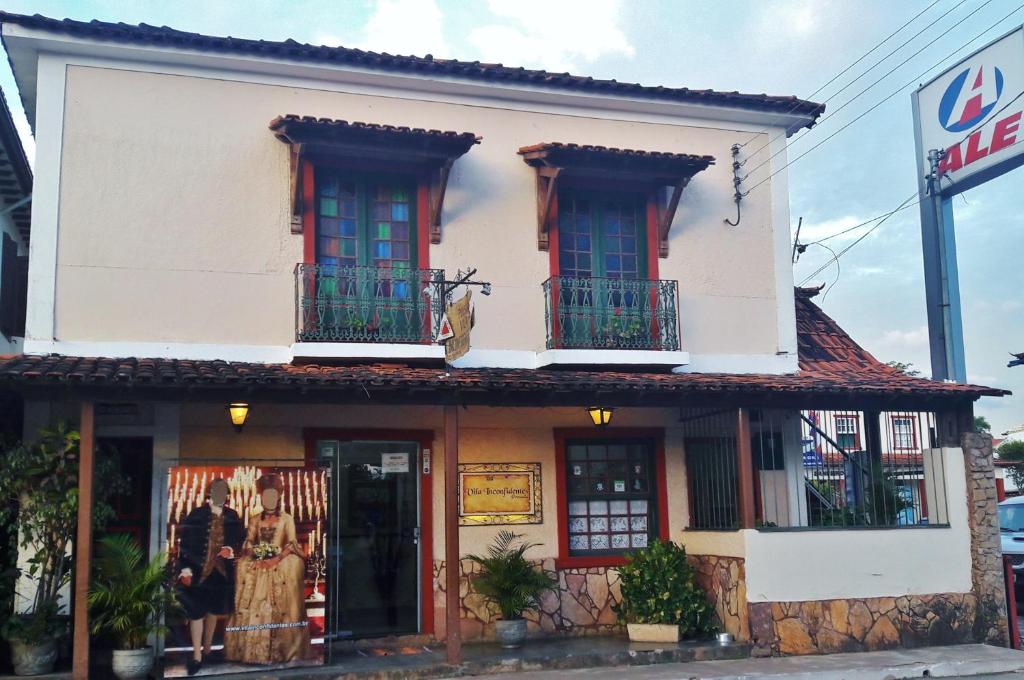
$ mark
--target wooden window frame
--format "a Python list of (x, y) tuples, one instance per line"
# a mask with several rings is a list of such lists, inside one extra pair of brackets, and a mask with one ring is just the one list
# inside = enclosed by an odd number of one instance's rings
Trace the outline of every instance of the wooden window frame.
[(414, 214), (417, 249), (415, 261), (411, 263), (414, 268), (423, 270), (430, 268), (429, 252), (431, 243), (430, 222), (430, 176), (419, 168), (392, 163), (366, 161), (362, 162), (323, 158), (303, 158), (301, 166), (303, 202), (303, 264), (316, 264), (318, 232), (317, 223), (316, 176), (317, 168), (329, 168), (335, 171), (343, 171), (361, 175), (381, 173), (406, 176), (415, 188)]
[[(917, 417), (912, 415), (902, 415), (890, 414), (890, 425), (892, 433), (892, 443), (894, 451), (914, 451), (918, 450), (917, 422)], [(908, 447), (898, 446), (898, 437), (895, 424), (897, 420), (907, 420), (910, 424), (910, 431), (911, 445)]]
[(665, 459), (665, 428), (556, 428), (554, 432), (555, 454), (558, 550), (555, 560), (556, 569), (604, 567), (617, 567), (625, 565), (628, 558), (623, 555), (577, 556), (571, 555), (569, 550), (567, 464), (567, 441), (572, 440), (597, 440), (606, 441), (643, 438), (654, 440), (654, 489), (651, 489), (657, 515), (658, 539), (668, 541), (670, 536), (668, 506), (668, 496)]
[[(424, 474), (418, 460), (416, 471), (420, 495), (419, 513), (420, 517), (420, 562), (420, 634), (432, 636), (435, 630), (433, 587), (433, 533), (433, 464), (430, 474)], [(430, 450), (433, 458), (435, 434), (434, 430), (406, 429), (303, 428), (305, 462), (308, 466), (316, 462), (316, 441), (326, 439), (348, 442), (357, 441), (413, 441), (419, 445), (421, 457), (425, 450)]]

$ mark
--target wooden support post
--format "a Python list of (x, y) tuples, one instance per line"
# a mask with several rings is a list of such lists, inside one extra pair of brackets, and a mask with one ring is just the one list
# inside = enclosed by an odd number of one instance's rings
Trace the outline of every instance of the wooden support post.
[(446, 641), (447, 663), (454, 665), (460, 664), (462, 660), (460, 620), (460, 557), (458, 511), (458, 435), (459, 421), (458, 405), (444, 406), (445, 462), (444, 488), (445, 506), (446, 615)]
[(79, 491), (77, 518), (77, 537), (74, 545), (75, 553), (73, 642), (73, 680), (89, 680), (89, 622), (87, 600), (90, 584), (90, 572), (92, 545), (93, 484), (95, 443), (94, 403), (86, 401), (81, 404), (79, 431), (80, 432), (78, 485)]
[(882, 454), (883, 448), (882, 444), (881, 423), (881, 412), (877, 411), (865, 411), (864, 414), (866, 437), (866, 449), (868, 453), (868, 457), (872, 465), (880, 465), (882, 462)]
[(736, 437), (738, 504), (739, 528), (744, 529), (751, 529), (755, 527), (756, 519), (755, 499), (751, 436), (749, 412), (746, 408), (738, 408), (737, 413)]

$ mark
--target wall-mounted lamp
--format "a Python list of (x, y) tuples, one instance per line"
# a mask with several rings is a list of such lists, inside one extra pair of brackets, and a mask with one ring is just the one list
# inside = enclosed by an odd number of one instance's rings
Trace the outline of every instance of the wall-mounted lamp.
[(615, 408), (595, 406), (591, 406), (587, 410), (595, 426), (600, 427), (604, 427), (610, 424)]
[(248, 403), (242, 402), (229, 403), (227, 407), (232, 425), (237, 433), (241, 433), (248, 416), (250, 408)]

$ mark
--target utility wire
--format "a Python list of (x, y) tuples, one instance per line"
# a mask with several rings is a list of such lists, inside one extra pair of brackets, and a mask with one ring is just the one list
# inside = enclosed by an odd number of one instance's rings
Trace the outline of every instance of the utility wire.
[[(810, 100), (815, 96), (848, 72), (867, 57), (940, 2), (942, 0), (935, 0), (930, 4), (874, 46), (813, 92), (802, 99)], [(760, 130), (739, 146), (742, 148), (772, 128), (768, 127)], [(803, 102), (799, 101), (782, 115), (788, 115), (794, 112)], [(941, 16), (946, 16), (968, 0), (962, 0), (956, 6), (946, 12)], [(910, 40), (903, 43), (900, 47), (904, 46), (909, 42), (920, 35), (923, 30), (927, 30), (935, 22), (913, 36)], [(864, 72), (861, 77), (872, 69)], [(835, 96), (835, 92), (830, 98)]]
[[(912, 59), (933, 45), (934, 41), (943, 37), (966, 21), (975, 14), (992, 2), (992, 0), (986, 0), (982, 4), (950, 26), (944, 31), (923, 46), (915, 52), (910, 55), (900, 63), (893, 67), (883, 75), (868, 86), (849, 99), (837, 108), (826, 115), (822, 119), (817, 122), (816, 127), (821, 125), (844, 109), (876, 86), (891, 75), (897, 70), (908, 63)], [(786, 148), (784, 147), (770, 155), (755, 166), (747, 173), (744, 179), (760, 168), (769, 163), (780, 154), (785, 152)], [(750, 154), (753, 156), (769, 146), (782, 137), (778, 135), (770, 140)], [(879, 101), (879, 105), (889, 98)], [(871, 111), (874, 107), (866, 112), (862, 116)], [(807, 135), (803, 135), (798, 139), (802, 139)], [(857, 121), (858, 117), (851, 122)], [(934, 66), (928, 69), (929, 72)], [(961, 49), (967, 45), (965, 45), (960, 48)], [(903, 86), (900, 91), (905, 87)], [(914, 82), (912, 80), (910, 84)]]
[[(745, 196), (770, 180), (776, 175), (824, 144), (895, 96), (901, 93), (908, 86), (912, 85), (941, 64), (950, 56), (958, 53), (1011, 16), (1024, 8), (1022, 3), (1009, 13), (950, 53), (918, 75), (882, 99), (817, 143), (795, 157), (751, 187), (744, 195)], [(752, 172), (765, 163), (762, 163), (750, 171)], [(772, 157), (785, 150), (785, 148), (776, 153)]]
[[(828, 261), (801, 281), (801, 285), (826, 269), (834, 260), (837, 264), (840, 257), (862, 241), (893, 215), (907, 208), (920, 204), (924, 198), (919, 198), (913, 203), (908, 203), (919, 193), (915, 191), (899, 205), (896, 209), (813, 242), (804, 245), (814, 245), (849, 232), (878, 220), (871, 228), (837, 254), (833, 252), (833, 258)], [(1017, 101), (1024, 96), (1024, 89), (1005, 104), (965, 134), (961, 139), (951, 146), (960, 146), (973, 134), (984, 127)], [(1019, 139), (1006, 148), (1024, 142), (1024, 139)]]

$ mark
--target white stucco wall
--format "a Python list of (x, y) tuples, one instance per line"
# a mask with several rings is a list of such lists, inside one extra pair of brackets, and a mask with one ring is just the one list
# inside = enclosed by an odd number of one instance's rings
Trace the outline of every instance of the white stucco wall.
[[(685, 192), (671, 234), (669, 258), (659, 260), (660, 278), (679, 280), (682, 340), (699, 370), (730, 370), (706, 357), (719, 357), (744, 371), (780, 372), (796, 369), (788, 248), (788, 201), (783, 180), (772, 180), (743, 200), (743, 225), (728, 229), (721, 220), (733, 210), (729, 146), (762, 131), (750, 148), (779, 133), (779, 128), (658, 113), (635, 113), (609, 99), (607, 108), (572, 105), (572, 97), (551, 95), (547, 104), (511, 103), (496, 96), (454, 98), (303, 77), (270, 76), (46, 53), (39, 58), (36, 124), (41, 139), (34, 220), (40, 233), (33, 257), (29, 350), (173, 356), (184, 346), (243, 359), (277, 360), (294, 339), (294, 265), (302, 259), (302, 236), (289, 234), (287, 149), (266, 129), (269, 119), (287, 113), (475, 132), (485, 140), (456, 163), (446, 197), (442, 244), (430, 246), (430, 266), (453, 269), (470, 264), (495, 285), (493, 297), (478, 297), (474, 347), (481, 350), (540, 351), (545, 339), (541, 284), (549, 275), (548, 253), (537, 250), (535, 176), (515, 152), (521, 146), (549, 140), (714, 155), (719, 163), (696, 177)], [(774, 169), (774, 160), (749, 179), (751, 186)]]
[(744, 530), (748, 602), (817, 600), (967, 592), (971, 589), (969, 528), (967, 522), (966, 483), (963, 452), (958, 449), (943, 449), (949, 505), (949, 528), (914, 527), (872, 530), (775, 531)]

